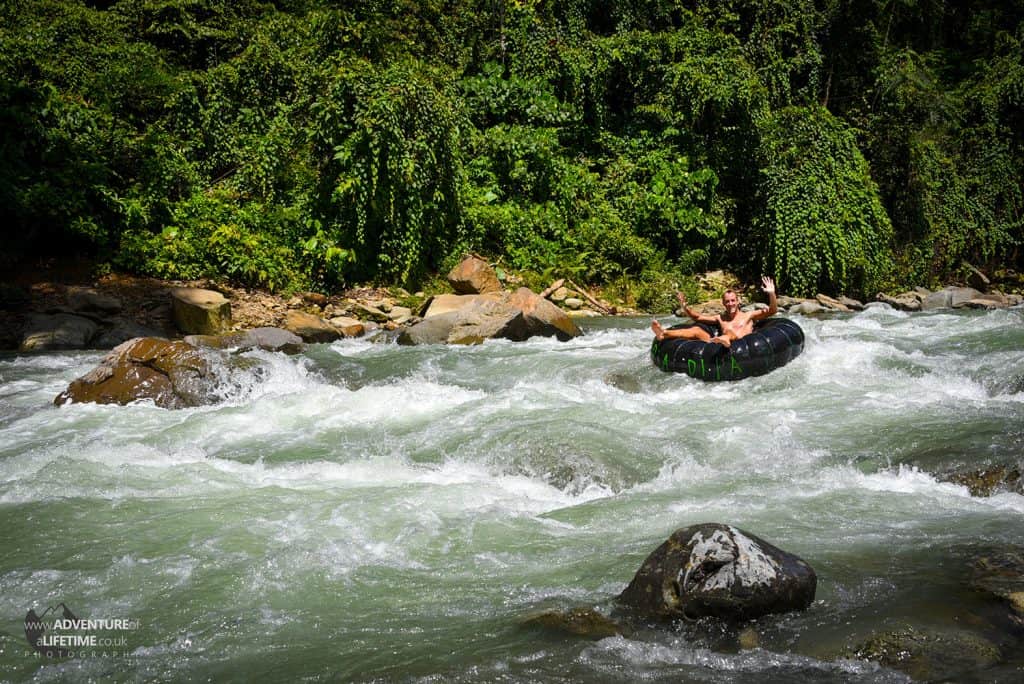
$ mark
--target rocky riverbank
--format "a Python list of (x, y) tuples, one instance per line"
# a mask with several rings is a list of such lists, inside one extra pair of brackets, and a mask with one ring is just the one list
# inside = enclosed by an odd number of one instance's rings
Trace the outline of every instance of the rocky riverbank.
[[(195, 288), (220, 293), (230, 306), (230, 320), (221, 332), (271, 328), (289, 329), (311, 342), (358, 336), (377, 330), (411, 329), (402, 339), (437, 343), (454, 339), (478, 341), (492, 335), (523, 339), (522, 326), (509, 334), (509, 321), (494, 323), (495, 305), (467, 321), (465, 313), (459, 325), (470, 330), (469, 335), (453, 334), (449, 325), (441, 335), (438, 320), (428, 329), (411, 330), (427, 316), (446, 314), (474, 301), (468, 298), (481, 294), (493, 298), (498, 291), (512, 292), (517, 288), (514, 276), (501, 283), (485, 261), (474, 256), (467, 259), (448, 275), (451, 292), (430, 311), (432, 297), (422, 292), (410, 293), (400, 288), (359, 287), (332, 294), (306, 292), (283, 296), (207, 280), (171, 281), (113, 273), (94, 279), (74, 268), (56, 269), (21, 274), (0, 286), (0, 349), (28, 351), (87, 348), (108, 350), (133, 337), (161, 337), (175, 340), (198, 331), (175, 322), (172, 292), (181, 288)], [(778, 297), (781, 311), (806, 315), (853, 312), (869, 306), (888, 306), (905, 311), (926, 311), (941, 308), (1000, 308), (1021, 305), (1021, 294), (1003, 292), (982, 277), (973, 282), (978, 287), (951, 286), (935, 292), (922, 288), (895, 294), (879, 293), (874, 303), (820, 294), (813, 298)], [(558, 279), (532, 299), (534, 309), (538, 300), (554, 305), (547, 313), (556, 317), (555, 308), (571, 319), (605, 315), (635, 315), (643, 313), (620, 303), (610, 302), (569, 280)], [(696, 276), (704, 301), (694, 308), (712, 315), (723, 310), (717, 296), (727, 287), (749, 294), (747, 306), (764, 306), (750, 301), (755, 290), (727, 272), (715, 271)], [(479, 316), (485, 314), (490, 318), (485, 325)]]

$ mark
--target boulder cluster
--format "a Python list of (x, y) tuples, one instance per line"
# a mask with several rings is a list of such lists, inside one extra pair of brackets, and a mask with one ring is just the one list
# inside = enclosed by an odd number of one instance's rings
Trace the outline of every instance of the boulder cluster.
[(122, 318), (107, 320), (94, 312), (118, 313), (122, 304), (114, 298), (88, 289), (74, 290), (68, 297), (68, 310), (33, 316), (21, 344), (22, 351), (114, 346), (97, 368), (74, 381), (54, 400), (57, 405), (75, 402), (126, 404), (143, 398), (168, 409), (216, 402), (220, 377), (212, 369), (225, 367), (218, 353), (230, 350), (236, 352), (255, 348), (296, 354), (308, 343), (326, 343), (345, 337), (359, 337), (374, 329), (396, 330), (401, 344), (474, 344), (493, 338), (521, 341), (534, 336), (551, 336), (564, 341), (583, 334), (570, 317), (559, 307), (523, 286), (513, 291), (504, 290), (493, 268), (479, 257), (469, 256), (448, 277), (456, 293), (428, 298), (417, 312), (386, 299), (332, 302), (325, 296), (310, 292), (292, 298), (281, 315), (281, 325), (239, 329), (232, 315), (232, 301), (221, 292), (197, 287), (175, 287), (169, 290), (167, 308), (175, 330), (185, 338), (172, 341), (156, 331)]

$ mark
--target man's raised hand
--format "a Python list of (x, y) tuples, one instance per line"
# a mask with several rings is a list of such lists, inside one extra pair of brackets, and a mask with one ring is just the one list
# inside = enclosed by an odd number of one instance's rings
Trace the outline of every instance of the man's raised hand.
[(767, 294), (771, 294), (775, 292), (775, 284), (772, 278), (767, 276), (762, 276), (762, 287), (763, 291)]

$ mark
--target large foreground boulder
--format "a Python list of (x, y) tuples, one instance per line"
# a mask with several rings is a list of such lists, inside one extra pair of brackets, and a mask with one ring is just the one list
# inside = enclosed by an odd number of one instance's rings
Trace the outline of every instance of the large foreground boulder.
[(173, 289), (170, 294), (171, 298), (173, 320), (179, 329), (187, 334), (216, 335), (229, 330), (231, 326), (231, 306), (227, 299), (219, 292), (197, 288), (182, 287)]
[(157, 406), (172, 409), (211, 403), (216, 400), (215, 390), (218, 379), (211, 364), (198, 348), (185, 342), (154, 338), (136, 338), (123, 343), (109, 352), (97, 367), (74, 381), (53, 400), (57, 406), (72, 402), (88, 402), (123, 405), (141, 399), (152, 399)]
[(694, 619), (711, 616), (727, 619), (748, 619), (767, 614), (806, 609), (813, 601), (816, 588), (816, 574), (807, 563), (755, 536), (728, 525), (707, 522), (678, 530), (647, 558), (627, 588), (618, 598), (621, 604), (648, 617), (667, 619), (681, 618)]

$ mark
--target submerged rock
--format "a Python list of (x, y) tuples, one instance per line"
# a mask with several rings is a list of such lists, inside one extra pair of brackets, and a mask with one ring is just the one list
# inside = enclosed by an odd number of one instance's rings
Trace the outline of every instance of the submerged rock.
[(994, 665), (1000, 661), (1001, 653), (996, 645), (976, 634), (960, 630), (939, 632), (907, 628), (875, 635), (848, 654), (852, 657), (877, 662), (882, 665), (905, 673), (916, 680), (930, 681), (939, 678), (954, 677), (959, 674), (974, 671)]
[(214, 391), (218, 380), (208, 359), (194, 346), (182, 341), (173, 341), (157, 338), (136, 338), (123, 343), (109, 352), (98, 366), (85, 375), (71, 382), (68, 388), (59, 394), (53, 402), (58, 406), (72, 402), (91, 402), (103, 404), (125, 404), (142, 399), (152, 399), (157, 406), (172, 409), (211, 403), (217, 398)]
[(632, 394), (639, 394), (642, 390), (638, 375), (635, 373), (630, 373), (622, 371), (610, 371), (603, 377), (603, 382), (624, 392)]
[(816, 574), (807, 563), (755, 536), (728, 525), (707, 522), (678, 530), (646, 559), (627, 588), (618, 598), (620, 603), (647, 616), (668, 619), (679, 618), (694, 619), (709, 616), (731, 619), (748, 619), (767, 614), (806, 609), (813, 601), (816, 588)]
[(939, 475), (939, 479), (966, 486), (969, 490), (972, 496), (984, 497), (1003, 492), (1013, 492), (1024, 494), (1024, 482), (1021, 478), (1020, 466), (1016, 465), (997, 465), (975, 470), (954, 472), (943, 475)]
[(990, 595), (1006, 603), (1013, 611), (1018, 623), (1024, 624), (1024, 549), (1009, 549), (979, 557), (974, 563), (970, 584), (974, 589)]
[(527, 617), (523, 622), (523, 626), (541, 628), (593, 639), (600, 639), (612, 636), (626, 634), (627, 630), (614, 620), (591, 608), (574, 608), (568, 611), (551, 610)]

